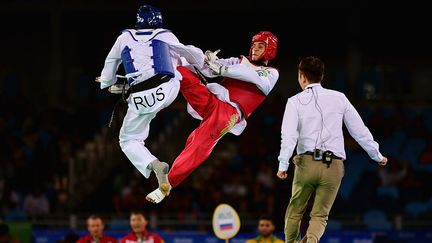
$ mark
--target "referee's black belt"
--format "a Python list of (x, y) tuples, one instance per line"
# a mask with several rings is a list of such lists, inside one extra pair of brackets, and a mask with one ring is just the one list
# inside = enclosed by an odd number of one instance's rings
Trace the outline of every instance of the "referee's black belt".
[(156, 87), (170, 80), (171, 78), (170, 76), (162, 74), (158, 74), (148, 79), (137, 84), (133, 85), (129, 88), (128, 93), (133, 93), (140, 92), (142, 91), (151, 89)]
[[(307, 151), (301, 154), (299, 155), (307, 155), (314, 156), (314, 152), (310, 151)], [(342, 158), (335, 155), (334, 156), (334, 152), (333, 155), (330, 157), (333, 159), (339, 160), (343, 160)], [(321, 151), (322, 153), (325, 151)]]

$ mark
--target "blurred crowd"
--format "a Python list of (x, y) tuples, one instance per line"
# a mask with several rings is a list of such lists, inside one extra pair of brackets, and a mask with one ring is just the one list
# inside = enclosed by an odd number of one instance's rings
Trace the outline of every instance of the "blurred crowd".
[[(53, 104), (44, 95), (33, 101), (21, 95), (18, 76), (5, 76), (0, 102), (0, 218), (6, 220), (36, 220), (58, 215), (66, 217), (71, 213), (78, 212), (123, 215), (133, 210), (148, 210), (162, 218), (169, 218), (180, 221), (195, 220), (209, 216), (219, 203), (227, 203), (236, 208), (243, 219), (256, 219), (257, 215), (264, 213), (274, 216), (277, 226), (281, 227), (285, 210), (291, 191), (291, 181), (280, 181), (276, 179), (277, 159), (280, 147), (280, 130), (287, 94), (276, 90), (252, 116), (244, 133), (239, 137), (228, 135), (224, 137), (208, 160), (182, 184), (158, 207), (150, 204), (145, 200), (145, 195), (157, 185), (156, 179), (145, 180), (121, 152), (118, 145), (117, 136), (124, 110), (119, 107), (112, 128), (107, 128), (113, 106), (119, 97), (100, 91), (90, 77), (82, 76), (78, 82), (80, 92), (74, 101), (64, 98)], [(339, 195), (331, 214), (335, 216), (335, 227), (350, 227), (337, 221), (345, 215), (355, 214), (362, 218), (367, 226), (367, 216), (382, 217), (389, 228), (404, 228), (404, 219), (432, 219), (432, 196), (430, 192), (432, 168), (432, 106), (427, 103), (407, 101), (396, 99), (383, 101), (385, 83), (379, 73), (366, 69), (356, 83), (355, 92), (350, 92), (344, 75), (332, 75), (327, 85), (344, 92), (350, 93), (361, 116), (380, 144), (381, 151), (390, 161), (387, 167), (378, 167), (347, 133), (345, 174)], [(199, 123), (186, 113), (184, 100), (180, 97), (153, 122), (149, 140), (150, 148), (162, 159), (170, 164), (183, 147), (188, 134)], [(396, 76), (404, 82), (412, 82), (407, 75)], [(394, 82), (391, 89), (402, 92)]]

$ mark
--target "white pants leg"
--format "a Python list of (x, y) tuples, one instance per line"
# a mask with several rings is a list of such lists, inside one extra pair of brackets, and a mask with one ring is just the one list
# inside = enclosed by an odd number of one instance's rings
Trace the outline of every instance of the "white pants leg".
[(128, 109), (123, 121), (123, 124), (120, 131), (119, 140), (121, 148), (131, 162), (145, 178), (149, 178), (151, 171), (146, 168), (153, 161), (157, 159), (148, 149), (145, 145), (145, 141), (149, 135), (150, 123), (155, 117), (158, 112), (172, 103), (178, 95), (179, 89), (179, 80), (172, 80), (155, 88), (131, 94), (128, 99)]

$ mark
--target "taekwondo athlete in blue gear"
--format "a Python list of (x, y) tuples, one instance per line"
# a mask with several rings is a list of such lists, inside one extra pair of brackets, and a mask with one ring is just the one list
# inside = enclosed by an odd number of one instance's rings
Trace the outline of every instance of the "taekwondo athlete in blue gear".
[(201, 50), (191, 45), (186, 46), (180, 43), (176, 36), (169, 30), (162, 28), (163, 24), (162, 13), (156, 8), (149, 5), (144, 5), (139, 8), (137, 15), (136, 28), (123, 30), (106, 58), (103, 70), (97, 81), (101, 82), (101, 90), (114, 85), (117, 81), (116, 73), (121, 63), (124, 67), (129, 88), (127, 97), (128, 109), (123, 121), (119, 136), (119, 140), (121, 148), (133, 165), (148, 179), (153, 170), (158, 178), (159, 187), (167, 196), (171, 188), (167, 175), (169, 168), (167, 163), (159, 161), (148, 149), (144, 144), (149, 134), (150, 123), (159, 111), (168, 106), (175, 100), (179, 91), (181, 75), (175, 68), (180, 65), (189, 65), (188, 59), (169, 47), (173, 45), (186, 53), (195, 53), (203, 63), (204, 55)]

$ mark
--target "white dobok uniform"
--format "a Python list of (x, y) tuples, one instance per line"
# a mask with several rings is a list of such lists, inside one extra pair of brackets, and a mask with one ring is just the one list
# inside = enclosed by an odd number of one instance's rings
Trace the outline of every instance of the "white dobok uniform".
[[(147, 178), (150, 176), (151, 171), (147, 169), (148, 164), (157, 159), (148, 149), (145, 145), (145, 141), (149, 134), (150, 123), (159, 111), (168, 106), (176, 99), (179, 91), (181, 75), (175, 68), (179, 65), (186, 65), (188, 60), (191, 62), (188, 56), (184, 57), (169, 48), (169, 54), (162, 57), (164, 63), (171, 67), (172, 77), (169, 81), (162, 83), (156, 87), (129, 94), (127, 99), (128, 105), (128, 109), (123, 121), (119, 137), (120, 145), (122, 150), (137, 169)], [(181, 46), (185, 54), (192, 53), (193, 58), (199, 58), (191, 61), (203, 65), (204, 55), (201, 50), (191, 45), (183, 45), (171, 31), (166, 29), (143, 29), (139, 30), (129, 29), (123, 31), (114, 44), (106, 59), (100, 78), (101, 84), (101, 89), (107, 88), (117, 82), (116, 74), (120, 64), (132, 66), (133, 70), (128, 70), (125, 66), (126, 72), (126, 76), (131, 87), (140, 83), (144, 82), (158, 74), (155, 65), (156, 54), (152, 42), (159, 41), (168, 46), (173, 45), (177, 47)], [(123, 54), (126, 49), (129, 56), (128, 63), (125, 63)]]

